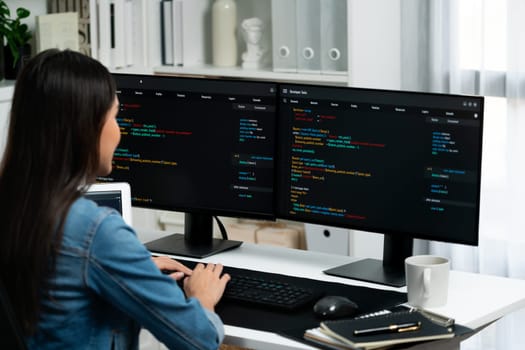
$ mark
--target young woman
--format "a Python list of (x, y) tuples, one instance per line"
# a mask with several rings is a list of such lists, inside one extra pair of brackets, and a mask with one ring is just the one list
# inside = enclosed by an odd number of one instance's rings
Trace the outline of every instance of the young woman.
[[(98, 62), (82, 54), (70, 51), (47, 50), (39, 54), (27, 63), (16, 83), (10, 119), (7, 143), (0, 172), (0, 276), (7, 289), (14, 310), (26, 335), (28, 348), (52, 349), (125, 349), (138, 347), (138, 330), (143, 326), (170, 348), (187, 349), (216, 349), (224, 337), (222, 321), (214, 312), (214, 307), (221, 297), (230, 276), (222, 273), (222, 265), (199, 264), (193, 271), (169, 258), (153, 258), (138, 240), (132, 228), (126, 225), (118, 213), (110, 209), (100, 207), (81, 196), (84, 190), (96, 177), (110, 174), (112, 167), (112, 157), (121, 136), (116, 119), (119, 106), (112, 77), (106, 68)], [(184, 278), (184, 293), (178, 286), (175, 280)], [(160, 270), (177, 271), (168, 276)]]

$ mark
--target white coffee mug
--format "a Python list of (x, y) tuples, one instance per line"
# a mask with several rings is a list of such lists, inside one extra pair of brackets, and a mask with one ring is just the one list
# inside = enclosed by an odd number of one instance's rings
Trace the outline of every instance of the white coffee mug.
[(438, 307), (447, 304), (449, 272), (450, 268), (449, 260), (444, 257), (429, 255), (418, 255), (409, 257), (405, 259), (405, 273), (407, 288), (408, 304), (418, 307)]

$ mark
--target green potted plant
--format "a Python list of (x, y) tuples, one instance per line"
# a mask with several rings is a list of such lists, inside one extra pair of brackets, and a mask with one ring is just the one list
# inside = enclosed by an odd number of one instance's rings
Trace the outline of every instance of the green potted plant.
[(2, 0), (0, 0), (0, 35), (2, 38), (2, 43), (6, 44), (3, 54), (4, 54), (4, 73), (6, 78), (11, 79), (15, 79), (18, 71), (21, 67), (23, 65), (24, 59), (30, 57), (31, 49), (29, 42), (31, 40), (32, 36), (27, 24), (21, 22), (21, 20), (29, 17), (30, 13), (28, 9), (20, 7), (16, 9), (16, 17), (11, 18), (11, 12), (7, 4)]

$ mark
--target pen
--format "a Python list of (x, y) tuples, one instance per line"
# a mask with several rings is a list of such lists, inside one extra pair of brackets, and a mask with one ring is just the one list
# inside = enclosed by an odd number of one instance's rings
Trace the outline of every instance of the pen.
[(421, 322), (411, 322), (407, 323), (399, 324), (394, 324), (386, 326), (366, 329), (354, 330), (353, 334), (357, 336), (362, 335), (384, 334), (385, 333), (398, 333), (410, 331), (418, 331), (421, 327)]

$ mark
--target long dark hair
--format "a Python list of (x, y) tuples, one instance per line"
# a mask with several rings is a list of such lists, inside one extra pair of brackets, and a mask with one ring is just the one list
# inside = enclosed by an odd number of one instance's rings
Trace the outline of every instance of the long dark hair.
[(106, 114), (115, 99), (115, 84), (109, 71), (96, 60), (76, 52), (51, 49), (38, 54), (25, 65), (16, 82), (10, 117), (7, 143), (0, 170), (0, 275), (6, 287), (14, 309), (26, 334), (30, 335), (36, 329), (41, 299), (48, 289), (46, 282), (54, 270), (54, 264), (61, 241), (63, 224), (69, 208), (80, 195), (83, 187), (94, 180), (99, 166), (99, 141)]

